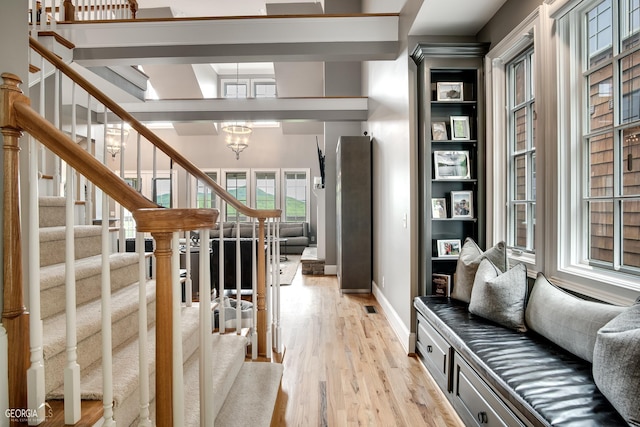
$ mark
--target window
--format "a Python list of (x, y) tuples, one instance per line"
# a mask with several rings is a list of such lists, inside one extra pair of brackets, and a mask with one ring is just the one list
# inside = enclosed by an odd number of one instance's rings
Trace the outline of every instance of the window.
[(171, 178), (153, 178), (153, 198), (154, 202), (163, 207), (168, 208), (172, 208), (172, 182)]
[(234, 82), (232, 83), (227, 81), (224, 85), (224, 98), (248, 98), (248, 87), (247, 83), (241, 82), (240, 83)]
[[(216, 208), (217, 205), (216, 202), (217, 197), (210, 187), (206, 185), (202, 182), (198, 180), (196, 186), (196, 208)], [(213, 181), (217, 182), (217, 172), (205, 172)]]
[(507, 149), (508, 177), (507, 213), (508, 219), (508, 246), (518, 251), (535, 252), (536, 170), (535, 137), (535, 115), (534, 78), (533, 74), (534, 58), (533, 47), (507, 64), (507, 89), (508, 109), (507, 113), (508, 135)]
[(256, 98), (272, 97), (276, 97), (276, 86), (275, 82), (254, 82), (254, 93)]
[(560, 187), (559, 202), (561, 215), (558, 227), (560, 236), (558, 271), (569, 280), (575, 279), (595, 296), (608, 300), (625, 302), (624, 298), (631, 299), (630, 292), (639, 290), (640, 264), (640, 78), (637, 71), (640, 65), (640, 0), (584, 0), (567, 2), (569, 7), (561, 8), (558, 19), (559, 43), (567, 46), (566, 51), (578, 54), (558, 56), (560, 93), (558, 97), (559, 123), (571, 124), (562, 127), (559, 137), (559, 164), (566, 166)]
[(258, 209), (275, 209), (276, 205), (277, 189), (276, 172), (255, 172), (255, 207)]
[[(247, 172), (226, 172), (225, 177), (225, 187), (228, 192), (241, 202), (246, 205), (248, 200), (247, 176)], [(241, 214), (233, 207), (227, 204), (226, 207), (226, 221), (234, 221), (237, 219), (240, 221), (248, 221), (247, 217)]]
[(284, 221), (308, 221), (308, 214), (307, 203), (309, 196), (309, 184), (306, 172), (298, 171), (285, 171), (284, 174)]

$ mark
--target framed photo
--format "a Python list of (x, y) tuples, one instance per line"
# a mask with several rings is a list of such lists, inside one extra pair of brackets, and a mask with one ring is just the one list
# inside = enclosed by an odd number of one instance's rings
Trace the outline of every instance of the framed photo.
[(437, 249), (438, 257), (445, 258), (455, 258), (459, 257), (461, 248), (461, 239), (451, 239), (449, 240), (437, 240)]
[(435, 179), (470, 179), (470, 172), (469, 151), (434, 151), (434, 171)]
[(446, 202), (446, 198), (432, 198), (432, 218), (447, 218)]
[(451, 276), (447, 274), (433, 273), (432, 276), (432, 293), (437, 296), (442, 296), (449, 297), (451, 288)]
[(469, 116), (450, 116), (451, 128), (451, 140), (470, 140), (470, 131)]
[(432, 125), (432, 136), (433, 140), (447, 140), (448, 138), (447, 133), (446, 126), (445, 122), (433, 122)]
[(436, 85), (436, 99), (439, 101), (463, 101), (463, 82), (438, 82)]
[(452, 218), (474, 218), (473, 203), (473, 191), (451, 191), (451, 202)]

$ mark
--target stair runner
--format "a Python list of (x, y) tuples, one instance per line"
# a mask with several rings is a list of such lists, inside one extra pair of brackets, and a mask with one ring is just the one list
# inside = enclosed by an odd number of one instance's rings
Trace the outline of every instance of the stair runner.
[[(269, 426), (282, 374), (282, 364), (245, 362), (246, 337), (214, 334), (212, 347), (214, 386), (214, 412), (217, 426)], [(66, 364), (65, 299), (65, 275), (64, 252), (65, 228), (65, 199), (56, 197), (41, 197), (40, 202), (41, 284), (41, 309), (43, 322), (46, 400), (64, 399), (64, 368)], [(138, 253), (116, 253), (109, 256), (111, 274), (114, 418), (119, 426), (128, 426), (136, 424), (139, 412), (138, 365)], [(101, 273), (101, 226), (74, 226), (76, 279), (78, 360), (81, 370), (81, 398), (88, 400), (102, 400), (101, 319), (100, 315)], [(198, 304), (181, 309), (185, 394), (185, 426), (200, 425), (198, 341)], [(151, 279), (145, 284), (148, 319), (148, 351), (152, 420), (155, 414), (155, 282)]]

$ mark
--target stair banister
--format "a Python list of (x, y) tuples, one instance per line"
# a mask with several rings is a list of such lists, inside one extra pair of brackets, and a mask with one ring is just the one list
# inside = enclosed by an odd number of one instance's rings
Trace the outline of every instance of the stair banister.
[(3, 300), (2, 322), (7, 334), (9, 352), (7, 358), (9, 369), (8, 381), (9, 397), (8, 408), (27, 408), (27, 389), (26, 374), (29, 367), (29, 315), (24, 304), (20, 218), (19, 171), (19, 139), (23, 134), (12, 106), (15, 102), (29, 103), (29, 99), (19, 90), (20, 78), (12, 74), (2, 74), (3, 82), (0, 88), (0, 127), (4, 140), (3, 151), (4, 155), (3, 166), (4, 181), (3, 204), (3, 283), (4, 287)]

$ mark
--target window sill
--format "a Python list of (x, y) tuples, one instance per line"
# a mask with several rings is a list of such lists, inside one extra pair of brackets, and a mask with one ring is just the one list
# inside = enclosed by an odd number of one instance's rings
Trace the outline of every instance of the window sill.
[(607, 271), (584, 265), (572, 265), (561, 269), (554, 275), (550, 279), (555, 283), (560, 286), (587, 296), (609, 303), (626, 306), (633, 304), (640, 294), (640, 286), (636, 277), (631, 275), (614, 271)]

